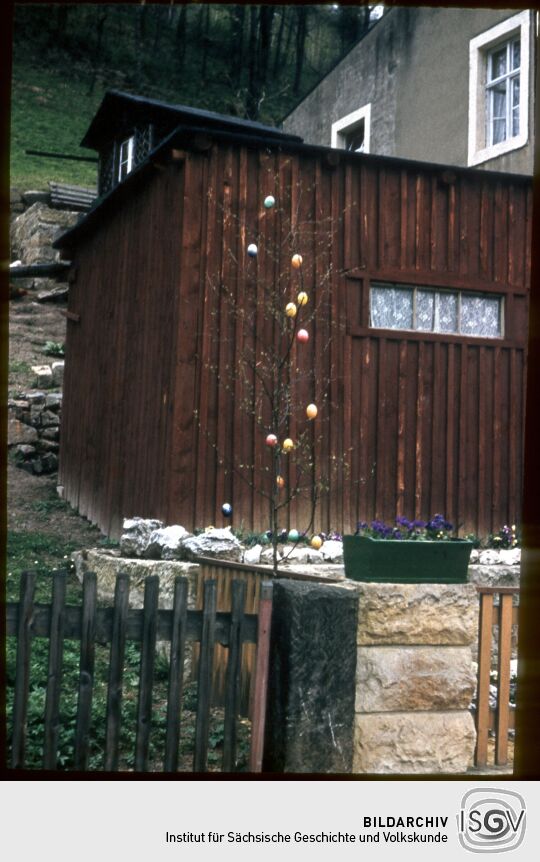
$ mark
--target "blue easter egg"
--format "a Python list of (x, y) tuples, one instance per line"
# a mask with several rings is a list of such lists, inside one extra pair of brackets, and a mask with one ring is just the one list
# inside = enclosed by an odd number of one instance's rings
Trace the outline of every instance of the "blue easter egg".
[(299, 538), (299, 534), (297, 530), (295, 529), (291, 529), (288, 534), (288, 537), (289, 541), (293, 542), (297, 542)]
[(248, 255), (252, 257), (256, 257), (258, 253), (258, 249), (256, 244), (252, 243), (248, 246), (247, 251)]
[(265, 198), (264, 203), (264, 207), (268, 209), (272, 208), (275, 204), (275, 198), (271, 195), (269, 195)]
[(230, 517), (232, 514), (233, 508), (232, 510), (232, 505), (229, 503), (224, 503), (222, 506), (222, 512), (225, 517)]

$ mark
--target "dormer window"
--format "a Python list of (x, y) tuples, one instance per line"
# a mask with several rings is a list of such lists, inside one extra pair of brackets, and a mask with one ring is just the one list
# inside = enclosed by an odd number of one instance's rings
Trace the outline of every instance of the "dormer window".
[(119, 150), (118, 167), (118, 181), (121, 182), (130, 173), (134, 166), (133, 162), (134, 154), (134, 136), (132, 136), (120, 144)]
[(345, 149), (351, 152), (361, 152), (368, 153), (370, 150), (370, 132), (371, 104), (368, 104), (357, 110), (351, 113), (332, 124), (331, 135), (331, 146), (335, 148)]

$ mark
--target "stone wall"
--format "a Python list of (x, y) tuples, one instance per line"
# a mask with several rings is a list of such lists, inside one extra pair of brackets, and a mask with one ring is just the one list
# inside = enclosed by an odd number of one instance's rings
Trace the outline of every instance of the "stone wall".
[(16, 464), (27, 471), (35, 474), (52, 473), (58, 468), (58, 461), (60, 417), (62, 394), (58, 391), (48, 391), (32, 390), (18, 394), (17, 398), (8, 400), (8, 449), (14, 452)]
[(477, 637), (477, 594), (473, 585), (380, 584), (365, 583), (357, 586), (359, 597), (358, 607), (356, 691), (353, 772), (379, 774), (464, 773), (472, 765), (475, 741), (475, 728), (469, 708), (474, 692), (475, 680), (471, 649)]

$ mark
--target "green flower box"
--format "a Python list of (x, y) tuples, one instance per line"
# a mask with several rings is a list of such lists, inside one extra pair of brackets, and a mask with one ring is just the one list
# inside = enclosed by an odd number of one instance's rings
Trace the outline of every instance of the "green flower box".
[(344, 535), (343, 540), (344, 563), (346, 577), (353, 580), (392, 583), (467, 583), (467, 573), (470, 555), (473, 545), (469, 541), (457, 539), (440, 541), (396, 540), (375, 539), (366, 536)]

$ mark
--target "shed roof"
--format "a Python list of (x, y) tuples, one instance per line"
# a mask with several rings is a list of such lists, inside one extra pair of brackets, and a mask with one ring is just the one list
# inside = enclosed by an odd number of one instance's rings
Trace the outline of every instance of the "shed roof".
[(118, 133), (124, 130), (127, 124), (139, 121), (162, 122), (170, 122), (172, 127), (182, 123), (202, 125), (209, 129), (230, 131), (245, 134), (262, 135), (274, 139), (301, 142), (302, 138), (261, 123), (188, 106), (169, 103), (116, 90), (108, 90), (80, 145), (92, 149), (98, 149)]

